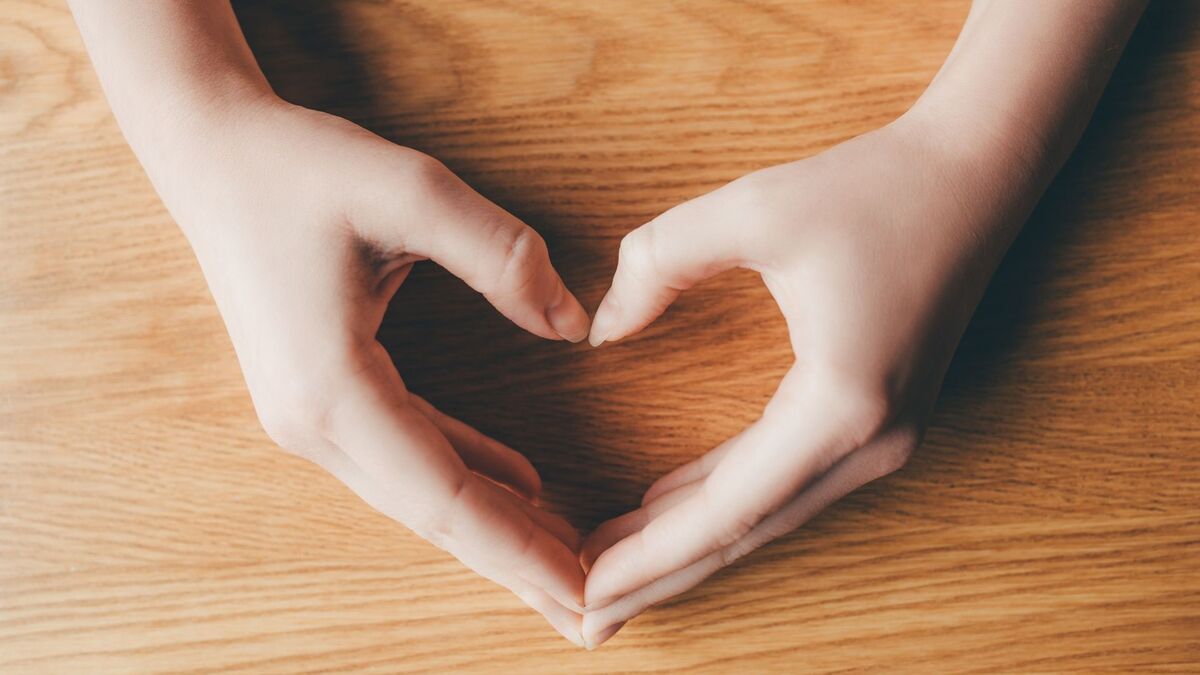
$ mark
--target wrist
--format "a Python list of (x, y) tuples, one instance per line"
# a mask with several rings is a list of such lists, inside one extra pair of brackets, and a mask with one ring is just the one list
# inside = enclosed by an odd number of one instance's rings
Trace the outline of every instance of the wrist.
[(1026, 120), (974, 103), (948, 86), (930, 88), (895, 124), (911, 134), (918, 135), (924, 145), (956, 170), (983, 175), (1009, 195), (1041, 194), (1056, 171), (1059, 163), (1042, 133)]
[(193, 139), (211, 138), (225, 133), (229, 124), (251, 111), (267, 109), (282, 102), (264, 81), (260, 83), (240, 77), (217, 76), (205, 82), (175, 83), (153, 91), (139, 92), (137, 101), (112, 101), (113, 110), (122, 131), (138, 156)]
[(1061, 162), (1036, 127), (1002, 112), (973, 104), (964, 97), (946, 89), (932, 87), (911, 108), (890, 126), (908, 137), (926, 159), (934, 164), (947, 183), (946, 188), (971, 205), (976, 227), (985, 228), (989, 235), (1007, 241), (1016, 235), (1057, 171)]
[(263, 173), (258, 163), (278, 156), (278, 145), (269, 132), (280, 125), (271, 122), (288, 104), (275, 96), (241, 95), (208, 100), (199, 104), (164, 105), (158, 118), (126, 130), (127, 139), (155, 190), (177, 224), (195, 247), (206, 233), (216, 232), (232, 222), (227, 218), (212, 218), (220, 209), (239, 209), (234, 204), (245, 204), (255, 184), (260, 190), (272, 177)]
[(913, 237), (923, 237), (938, 254), (947, 269), (957, 269), (972, 280), (965, 286), (980, 289), (1024, 224), (1053, 174), (1042, 155), (1028, 149), (1014, 134), (1020, 133), (967, 107), (948, 106), (941, 99), (924, 99), (881, 131), (894, 139), (891, 144), (907, 171), (917, 172), (924, 177), (915, 183), (921, 193), (910, 195), (924, 204), (928, 217), (913, 220)]
[(286, 105), (269, 88), (245, 87), (231, 84), (219, 90), (167, 92), (132, 116), (118, 115), (118, 121), (133, 151), (152, 178), (158, 173), (180, 167), (190, 171), (195, 168), (195, 162), (228, 146), (248, 123)]

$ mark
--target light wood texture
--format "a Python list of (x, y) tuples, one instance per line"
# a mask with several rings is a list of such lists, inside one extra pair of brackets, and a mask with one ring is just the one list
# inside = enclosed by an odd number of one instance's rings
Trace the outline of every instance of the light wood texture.
[[(1140, 26), (1089, 131), (999, 272), (957, 356), (925, 444), (905, 471), (868, 487), (670, 605), (650, 611), (593, 654), (568, 645), (512, 597), (360, 503), (333, 479), (272, 447), (258, 427), (227, 338), (192, 256), (118, 133), (65, 7), (56, 0), (0, 0), (0, 672), (502, 671), (511, 672), (894, 670), (931, 671), (1200, 671), (1200, 3), (1156, 3)], [(560, 270), (590, 308), (608, 283), (621, 235), (667, 207), (759, 167), (798, 158), (891, 120), (917, 96), (953, 43), (967, 3), (766, 1), (582, 2), (481, 0), (313, 2), (243, 2), (242, 22), (272, 82), (289, 99), (340, 114), (434, 155), (545, 234)], [(423, 268), (402, 288), (383, 333), (412, 389), (527, 453), (543, 471), (550, 499), (584, 529), (629, 507), (656, 475), (710, 447), (754, 418), (790, 360), (782, 320), (754, 275), (728, 274), (689, 293), (644, 335), (604, 349), (546, 343), (522, 334), (446, 274)]]

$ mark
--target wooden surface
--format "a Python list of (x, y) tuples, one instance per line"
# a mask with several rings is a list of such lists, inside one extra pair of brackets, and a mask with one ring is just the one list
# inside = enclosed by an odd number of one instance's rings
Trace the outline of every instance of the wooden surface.
[[(7, 673), (493, 670), (520, 672), (888, 670), (1009, 671), (1200, 670), (1200, 3), (1157, 3), (1143, 21), (1086, 137), (1000, 270), (957, 356), (925, 444), (905, 471), (856, 493), (795, 533), (637, 621), (594, 654), (570, 646), (513, 598), (368, 508), (322, 472), (273, 448), (258, 427), (227, 338), (189, 251), (118, 133), (68, 14), (58, 0), (0, 0), (0, 671)], [(891, 120), (915, 98), (951, 48), (966, 2), (657, 2), (361, 1), (328, 3), (245, 2), (238, 12), (271, 80), (288, 99), (334, 112), (434, 155), (545, 234), (558, 267), (590, 308), (608, 284), (620, 236), (663, 209), (756, 168), (801, 157)], [(527, 453), (544, 474), (551, 500), (584, 529), (631, 506), (655, 477), (752, 421), (790, 360), (782, 321), (754, 275), (730, 275), (696, 289), (642, 336), (602, 350), (541, 342), (520, 333), (443, 272), (424, 268), (401, 290), (383, 333), (412, 389)]]

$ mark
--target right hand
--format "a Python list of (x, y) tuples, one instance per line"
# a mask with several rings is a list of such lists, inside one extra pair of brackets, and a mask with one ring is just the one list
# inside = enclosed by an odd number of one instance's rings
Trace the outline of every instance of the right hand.
[(580, 645), (583, 575), (577, 557), (580, 536), (568, 522), (534, 505), (541, 486), (537, 472), (524, 456), (439, 411), (407, 389), (376, 335), (389, 301), (416, 261), (430, 258), (470, 285), (517, 325), (544, 338), (580, 341), (588, 334), (589, 318), (551, 265), (544, 241), (530, 228), (468, 187), (443, 165), (425, 154), (395, 145), (342, 119), (265, 97), (209, 115), (182, 114), (165, 141), (142, 147), (141, 157), (162, 198), (193, 247), (231, 337), (260, 420), (270, 437), (282, 447), (325, 468), (372, 506), (453, 555), (480, 574), (512, 590), (570, 640)]
[(642, 506), (600, 525), (584, 544), (582, 560), (587, 568), (585, 639), (592, 647), (611, 637), (627, 621), (649, 607), (692, 588), (728, 564), (796, 528), (841, 497), (900, 468), (917, 447), (959, 339), (992, 273), (1024, 217), (1024, 207), (1037, 197), (1022, 192), (1028, 158), (983, 135), (953, 144), (937, 133), (948, 125), (940, 110), (920, 108), (892, 124), (805, 159), (757, 171), (674, 208), (625, 236), (613, 282), (597, 311), (592, 336), (594, 345), (633, 335), (655, 320), (684, 290), (723, 271), (741, 266), (759, 272), (785, 319), (796, 360), (757, 421), (707, 453), (661, 478), (644, 494)]

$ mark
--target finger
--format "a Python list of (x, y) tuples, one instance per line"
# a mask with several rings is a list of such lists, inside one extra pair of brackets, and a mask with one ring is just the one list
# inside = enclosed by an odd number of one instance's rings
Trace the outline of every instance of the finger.
[(669, 492), (663, 493), (656, 499), (643, 505), (639, 508), (602, 523), (587, 538), (580, 553), (580, 560), (585, 571), (589, 571), (598, 557), (606, 550), (617, 542), (644, 528), (653, 518), (692, 495), (699, 486), (699, 481), (683, 485)]
[(575, 645), (582, 647), (586, 646), (582, 637), (582, 615), (564, 607), (544, 591), (530, 584), (520, 581), (513, 589), (514, 593), (529, 606), (541, 614), (558, 633)]
[(604, 523), (591, 534), (584, 543), (581, 559), (585, 572), (589, 571), (595, 560), (605, 550), (620, 540), (643, 528), (654, 517), (688, 497), (698, 489), (701, 482), (747, 431), (743, 430), (700, 457), (677, 468), (655, 481), (643, 496), (641, 507)]
[(614, 633), (612, 626), (618, 627), (657, 604), (687, 591), (721, 568), (719, 556), (710, 555), (684, 568), (652, 582), (596, 610), (588, 609), (583, 616), (582, 631), (585, 643), (589, 645), (599, 645), (603, 636), (611, 637)]
[(904, 452), (903, 444), (909, 441), (902, 436), (882, 437), (845, 457), (828, 472), (775, 513), (765, 519), (741, 539), (683, 568), (654, 581), (597, 610), (589, 609), (584, 618), (584, 640), (603, 634), (612, 625), (620, 625), (654, 605), (690, 590), (716, 572), (741, 557), (775, 539), (798, 528), (833, 503), (865, 484), (887, 473), (897, 452)]
[(590, 635), (590, 639), (585, 638), (585, 645), (588, 650), (594, 650), (609, 640), (624, 626), (624, 622), (619, 622), (609, 626), (608, 628)]
[[(394, 489), (376, 478), (344, 453), (339, 453), (340, 459), (326, 460), (323, 466), (354, 491), (375, 509), (397, 521), (404, 522), (411, 517), (411, 511)], [(511, 518), (513, 509), (521, 511), (538, 524), (546, 524), (553, 528), (553, 532), (547, 531), (571, 551), (577, 548), (578, 536), (569, 525), (560, 519), (556, 523), (553, 515), (540, 510), (500, 487), (484, 482), (484, 489), (493, 492), (498, 502), (508, 504), (510, 513), (506, 514)], [(497, 565), (488, 552), (480, 547), (458, 547), (453, 542), (445, 547), (469, 567), (486, 578), (516, 591), (516, 587), (526, 583), (536, 587), (536, 582), (526, 582), (524, 576), (509, 574), (510, 570), (503, 565)], [(565, 605), (576, 609), (580, 603), (572, 599)]]
[(644, 494), (642, 498), (643, 505), (655, 500), (661, 495), (706, 477), (734, 445), (747, 431), (743, 430), (700, 457), (675, 469), (656, 480)]
[(585, 594), (588, 608), (595, 608), (698, 560), (744, 536), (750, 530), (856, 446), (856, 438), (839, 409), (842, 403), (838, 396), (823, 397), (821, 392), (810, 390), (795, 391), (799, 379), (789, 373), (760, 422), (748, 429), (689, 498), (665, 511), (640, 530), (603, 552), (588, 573)]
[(566, 519), (528, 502), (517, 501), (518, 506), (524, 510), (535, 523), (560, 541), (571, 551), (577, 553), (580, 549), (582, 542), (582, 537), (577, 529)]
[(724, 200), (714, 199), (712, 193), (676, 206), (625, 236), (620, 245), (618, 263), (611, 287), (597, 309), (588, 340), (594, 346), (621, 338), (638, 331), (654, 320), (685, 290), (704, 279), (744, 263), (738, 232), (739, 219)]
[(469, 469), (510, 487), (530, 499), (535, 499), (541, 494), (542, 484), (537, 471), (525, 456), (503, 444), (481, 433), (469, 425), (442, 412), (417, 395), (409, 394), (412, 405), (429, 418), (451, 443)]
[(395, 149), (389, 180), (371, 179), (350, 218), (361, 234), (388, 247), (392, 256), (399, 252), (430, 258), (485, 296), (498, 310), (522, 328), (542, 337), (577, 342), (587, 337), (589, 318), (577, 300), (567, 289), (551, 263), (544, 239), (520, 220), (477, 193), (436, 160), (422, 154)]
[(515, 505), (526, 513), (534, 522), (560, 541), (572, 551), (579, 551), (581, 543), (581, 536), (576, 528), (565, 519), (511, 493), (503, 486), (493, 484), (495, 489), (503, 496), (510, 498)]
[[(529, 499), (536, 499), (541, 493), (541, 481), (534, 467), (523, 455), (479, 432), (472, 427), (439, 411), (424, 399), (414, 394), (410, 394), (410, 399), (414, 406), (429, 418), (450, 441), (471, 470), (504, 487), (514, 489), (521, 495)], [(573, 550), (578, 550), (581, 538), (577, 530), (563, 518), (527, 502), (518, 501), (517, 505), (541, 526)]]
[(501, 492), (472, 475), (474, 479), (466, 482), (458, 501), (441, 519), (435, 529), (447, 550), (464, 560), (478, 560), (502, 571), (507, 571), (547, 592), (561, 604), (576, 611), (582, 611), (583, 573), (574, 549), (540, 524), (513, 495)]
[[(463, 561), (472, 569), (486, 578), (509, 589), (533, 609), (543, 615), (555, 630), (577, 645), (584, 646), (581, 636), (581, 614), (557, 602), (547, 593), (529, 582), (514, 576), (496, 572), (488, 565), (473, 565), (469, 562)], [(360, 467), (346, 454), (335, 448), (334, 452), (321, 453), (322, 466), (361, 497), (366, 503), (382, 513), (398, 521), (405, 516), (405, 510), (384, 486)], [(515, 499), (512, 494), (505, 493), (509, 499)]]
[(512, 497), (470, 472), (435, 425), (411, 405), (385, 351), (380, 346), (374, 356), (374, 365), (356, 371), (358, 376), (341, 387), (338, 406), (328, 415), (329, 438), (386, 490), (383, 496), (394, 511), (390, 514), (424, 537), (490, 578), (519, 577), (544, 590), (567, 607), (580, 606), (583, 576), (575, 552), (536, 523)]

